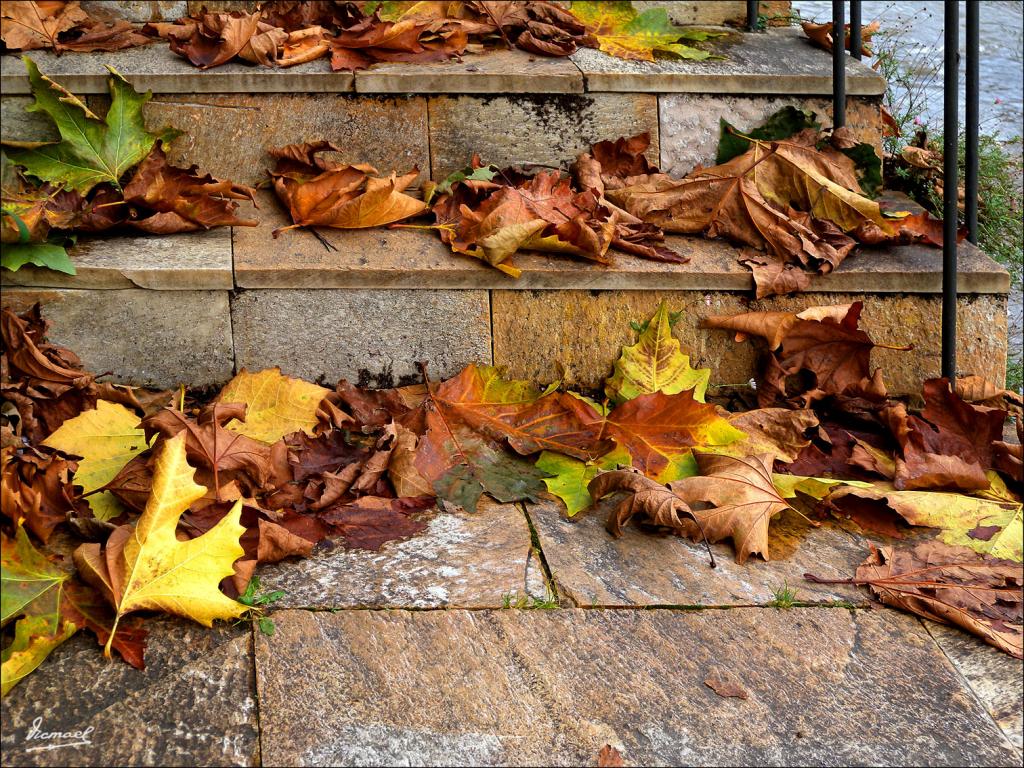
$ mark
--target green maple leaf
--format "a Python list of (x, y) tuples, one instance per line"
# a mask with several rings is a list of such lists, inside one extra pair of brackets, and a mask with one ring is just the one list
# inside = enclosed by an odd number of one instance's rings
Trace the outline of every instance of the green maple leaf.
[(2, 585), (0, 596), (0, 626), (16, 620), (13, 642), (3, 650), (0, 668), (0, 691), (4, 695), (18, 682), (39, 666), (49, 653), (76, 632), (79, 627), (64, 616), (60, 610), (64, 587), (71, 574), (51, 562), (33, 546), (23, 528), (17, 527), (15, 539), (2, 538), (0, 549), (0, 578)]
[(139, 94), (117, 71), (110, 67), (109, 89), (111, 96), (111, 104), (105, 119), (100, 119), (85, 103), (61, 86), (42, 74), (31, 58), (23, 57), (35, 99), (28, 111), (45, 113), (53, 120), (61, 136), (61, 141), (12, 154), (11, 159), (26, 169), (27, 173), (44, 181), (64, 185), (84, 194), (100, 183), (109, 182), (120, 189), (120, 178), (149, 154), (158, 140), (169, 141), (178, 132), (166, 131), (158, 135), (146, 130), (143, 117), (143, 107), (153, 94)]

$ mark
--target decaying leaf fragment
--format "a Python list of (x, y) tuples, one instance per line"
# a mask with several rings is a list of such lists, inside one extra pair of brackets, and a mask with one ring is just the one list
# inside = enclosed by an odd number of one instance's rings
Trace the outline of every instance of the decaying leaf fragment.
[(376, 169), (368, 165), (346, 165), (320, 157), (321, 153), (342, 150), (329, 142), (312, 142), (269, 150), (278, 161), (271, 175), (277, 196), (290, 212), (293, 225), (275, 230), (275, 236), (288, 229), (306, 226), (324, 226), (344, 229), (374, 227), (399, 221), (424, 212), (427, 204), (404, 193), (420, 173), (416, 168), (402, 176), (379, 177)]

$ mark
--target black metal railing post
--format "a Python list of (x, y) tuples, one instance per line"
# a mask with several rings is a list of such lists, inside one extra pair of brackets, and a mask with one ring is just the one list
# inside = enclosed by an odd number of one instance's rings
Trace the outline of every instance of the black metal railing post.
[(836, 129), (845, 126), (846, 88), (845, 9), (843, 0), (833, 0), (832, 7), (833, 26), (832, 30), (833, 48), (833, 124)]
[(746, 27), (747, 31), (756, 31), (758, 27), (759, 5), (758, 0), (747, 0), (746, 5)]
[(855, 59), (861, 60), (863, 51), (862, 32), (862, 5), (861, 0), (850, 0), (850, 56)]
[(952, 382), (956, 376), (957, 290), (958, 173), (959, 112), (958, 108), (959, 70), (959, 13), (958, 0), (944, 0), (944, 121), (943, 125), (944, 139), (943, 210), (944, 225), (943, 240), (943, 287), (941, 321), (941, 374)]
[(966, 92), (965, 119), (965, 220), (968, 240), (973, 243), (978, 243), (978, 186), (979, 164), (979, 55), (980, 51), (979, 28), (979, 14), (980, 2), (969, 0), (966, 4)]

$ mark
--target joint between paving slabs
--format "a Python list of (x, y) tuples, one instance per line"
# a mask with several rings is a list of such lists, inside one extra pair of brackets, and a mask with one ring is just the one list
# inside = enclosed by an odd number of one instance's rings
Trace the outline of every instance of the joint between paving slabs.
[(256, 622), (250, 622), (250, 639), (249, 648), (253, 679), (253, 688), (255, 721), (257, 733), (256, 750), (254, 765), (262, 767), (263, 737), (259, 684), (260, 686), (260, 677), (258, 669), (258, 657), (256, 645), (258, 628)]
[(524, 587), (524, 596), (530, 597), (528, 588), (530, 561), (535, 556), (540, 564), (545, 584), (545, 598), (551, 596), (556, 607), (561, 607), (562, 597), (559, 590), (543, 551), (538, 534), (528, 510), (526, 503), (517, 505), (523, 514), (530, 533), (531, 545), (523, 571)]
[(962, 687), (968, 691), (980, 709), (985, 712), (1010, 748), (1020, 756), (1022, 755), (1020, 750), (1010, 739), (987, 705), (981, 698), (968, 678), (964, 675), (933, 632), (931, 627), (936, 623), (918, 617), (919, 622), (939, 651), (956, 678), (960, 681)]

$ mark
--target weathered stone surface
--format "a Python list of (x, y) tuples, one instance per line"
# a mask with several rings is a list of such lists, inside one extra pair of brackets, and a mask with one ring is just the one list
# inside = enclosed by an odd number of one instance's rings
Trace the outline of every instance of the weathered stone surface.
[(535, 56), (519, 49), (507, 50), (498, 49), (479, 55), (466, 55), (462, 60), (422, 63), (381, 63), (355, 73), (355, 90), (362, 93), (583, 93), (583, 77), (578, 68), (566, 58)]
[[(752, 301), (742, 294), (713, 291), (496, 291), (491, 292), (495, 364), (508, 367), (508, 376), (546, 382), (558, 379), (577, 387), (599, 388), (624, 345), (635, 341), (629, 322), (648, 319), (664, 298), (673, 310), (684, 311), (673, 331), (695, 366), (712, 368), (712, 384), (743, 384), (755, 375), (759, 347), (748, 342), (735, 343), (725, 331), (702, 330), (697, 327), (704, 316), (754, 311), (799, 311), (809, 306), (865, 302), (861, 325), (876, 342), (899, 345), (911, 343), (916, 347), (908, 352), (876, 348), (872, 353), (872, 365), (881, 367), (890, 393), (918, 392), (922, 380), (940, 374), (941, 338), (936, 331), (941, 313), (940, 295), (880, 294), (875, 296), (841, 293), (801, 295)], [(961, 375), (976, 373), (998, 383), (1004, 380), (1007, 343), (1006, 318), (1006, 295), (961, 296), (958, 302), (958, 365)]]
[[(721, 25), (727, 22), (746, 22), (746, 3), (735, 0), (719, 0), (715, 2), (666, 2), (662, 0), (633, 0), (633, 6), (639, 13), (651, 8), (661, 7), (666, 9), (671, 20), (677, 24), (690, 25)], [(769, 16), (784, 13), (790, 6), (790, 2), (762, 1), (759, 5), (759, 13)]]
[[(524, 271), (517, 281), (473, 258), (455, 254), (434, 235), (417, 230), (375, 228), (363, 230), (319, 230), (338, 250), (330, 252), (312, 233), (292, 230), (273, 240), (271, 230), (291, 223), (286, 213), (270, 192), (259, 195), (259, 211), (244, 211), (244, 215), (261, 220), (257, 228), (236, 228), (233, 233), (236, 285), (248, 288), (369, 288), (376, 287), (411, 288), (570, 289), (753, 290), (752, 273), (738, 262), (739, 251), (724, 241), (697, 237), (669, 236), (668, 244), (691, 259), (686, 265), (664, 264), (613, 251), (613, 264), (602, 266), (567, 256), (535, 253), (517, 254), (512, 261)], [(865, 249), (859, 256), (847, 259), (835, 273), (813, 279), (808, 291), (845, 292), (941, 292), (941, 251), (923, 245), (886, 249)], [(959, 291), (1005, 293), (1009, 288), (1008, 272), (969, 243), (963, 243), (959, 255)]]
[[(167, 45), (159, 42), (151, 45), (110, 52), (81, 53), (59, 56), (49, 51), (33, 51), (29, 54), (43, 72), (77, 95), (108, 93), (106, 64), (112, 66), (128, 79), (137, 90), (171, 94), (250, 93), (343, 93), (353, 91), (354, 77), (349, 73), (331, 71), (329, 65), (322, 59), (283, 69), (236, 63), (228, 63), (207, 71), (197, 69), (186, 59), (171, 52)], [(29, 94), (30, 89), (24, 66), (18, 56), (0, 56), (0, 82), (4, 95)]]
[(415, 363), (429, 360), (430, 374), (439, 378), (451, 377), (470, 362), (491, 362), (490, 311), (487, 291), (411, 290), (286, 290), (246, 290), (231, 299), (236, 367), (254, 370), (279, 365), (286, 374), (333, 383), (342, 377), (365, 386), (384, 387), (421, 379)]
[[(583, 71), (587, 91), (658, 92), (663, 93), (682, 92), (720, 94), (774, 94), (831, 95), (831, 56), (825, 51), (812, 47), (798, 29), (787, 28), (754, 34), (729, 33), (708, 46), (725, 58), (700, 61), (684, 60), (661, 60), (654, 62), (631, 61), (615, 58), (594, 49), (580, 49), (569, 58)], [(877, 96), (884, 93), (885, 81), (865, 64), (848, 57), (846, 67), (848, 96)]]
[[(107, 661), (93, 635), (81, 632), (52, 653), (41, 667), (20, 683), (2, 700), (3, 765), (96, 765), (258, 765), (259, 737), (250, 630), (246, 627), (220, 627), (212, 630), (185, 620), (158, 618), (146, 622), (150, 632), (143, 671), (135, 670), (119, 659)], [(49, 733), (91, 730), (84, 745), (73, 746), (76, 738), (28, 739), (35, 723), (39, 732)]]
[(5, 95), (0, 98), (0, 135), (3, 141), (58, 141), (60, 136), (55, 126), (47, 115), (33, 112), (27, 112), (26, 108), (32, 104), (34, 100), (31, 96), (9, 96)]
[[(618, 747), (627, 765), (783, 764), (850, 765), (869, 764), (1002, 765), (1017, 759), (1012, 749), (916, 620), (893, 611), (866, 612), (837, 609), (753, 609), (722, 611), (621, 610), (279, 612), (275, 616), (278, 631), (271, 637), (256, 636), (262, 755), (264, 765), (468, 764), (589, 765), (606, 743)], [(719, 698), (704, 682), (712, 672), (726, 670), (748, 691), (748, 700)]]
[(104, 289), (141, 288), (160, 290), (232, 289), (234, 285), (232, 268), (231, 229), (224, 227), (204, 232), (159, 236), (132, 235), (84, 238), (68, 249), (78, 274), (70, 275), (28, 265), (13, 273), (5, 270), (0, 275), (3, 285)]
[(112, 0), (85, 0), (82, 4), (83, 9), (92, 14), (100, 17), (104, 14), (111, 14), (134, 22), (171, 21), (188, 14), (188, 3), (184, 0)]
[(274, 165), (266, 151), (270, 148), (306, 141), (329, 140), (343, 149), (335, 159), (341, 162), (371, 163), (384, 175), (394, 170), (403, 174), (415, 166), (427, 173), (429, 168), (427, 149), (427, 109), (425, 99), (414, 97), (359, 97), (335, 94), (226, 94), (205, 96), (196, 94), (186, 97), (158, 96), (146, 106), (147, 125), (153, 130), (173, 125), (185, 132), (170, 144), (169, 159), (179, 165), (196, 164), (216, 177), (247, 184), (257, 184), (268, 179), (265, 171)]
[(1000, 651), (958, 628), (925, 621), (924, 625), (956, 669), (966, 679), (968, 684), (1002, 730), (1008, 740), (1019, 752), (1024, 751), (1024, 693), (1021, 682), (1024, 677), (1024, 662)]
[[(661, 168), (674, 176), (685, 176), (699, 164), (706, 167), (714, 164), (721, 132), (720, 120), (726, 120), (742, 132), (751, 130), (762, 124), (770, 115), (787, 106), (793, 106), (814, 111), (823, 127), (831, 127), (832, 99), (788, 97), (757, 97), (696, 94), (669, 94), (659, 97), (661, 156)], [(863, 98), (849, 98), (847, 102), (846, 123), (858, 140), (875, 146), (878, 157), (882, 156), (882, 127), (878, 100)]]
[(651, 136), (650, 159), (656, 163), (659, 157), (657, 97), (645, 94), (611, 94), (547, 96), (522, 94), (517, 96), (461, 97), (437, 96), (429, 99), (430, 152), (433, 178), (442, 179), (452, 172), (466, 166), (473, 153), (478, 153), (484, 162), (503, 166), (530, 163), (566, 167), (595, 141), (648, 131)]
[(379, 552), (348, 550), (340, 545), (319, 547), (309, 559), (290, 560), (260, 568), (259, 576), (265, 589), (282, 589), (287, 593), (274, 608), (501, 608), (509, 595), (544, 598), (546, 592), (545, 581), (538, 554), (532, 551), (530, 532), (523, 511), (511, 504), (498, 504), (484, 497), (477, 512), (434, 513), (425, 532), (407, 540), (385, 544)]
[(789, 510), (770, 522), (768, 563), (755, 556), (742, 565), (735, 562), (735, 550), (729, 541), (711, 546), (717, 566), (712, 570), (705, 545), (677, 536), (652, 534), (630, 525), (618, 540), (605, 530), (605, 520), (622, 497), (611, 496), (591, 510), (568, 519), (561, 501), (553, 500), (527, 506), (558, 592), (578, 606), (712, 606), (769, 605), (778, 591), (788, 586), (799, 603), (846, 603), (865, 606), (870, 602), (867, 591), (850, 585), (813, 583), (802, 578), (806, 572), (825, 579), (849, 579), (868, 553), (867, 540), (827, 522), (817, 529)]
[(145, 386), (174, 387), (182, 383), (197, 387), (221, 384), (233, 375), (232, 336), (226, 291), (154, 291), (139, 289), (104, 290), (4, 288), (2, 304), (23, 312), (38, 301), (47, 320), (51, 321), (50, 341), (73, 349), (81, 358), (86, 369), (98, 373), (111, 372), (115, 381)]

